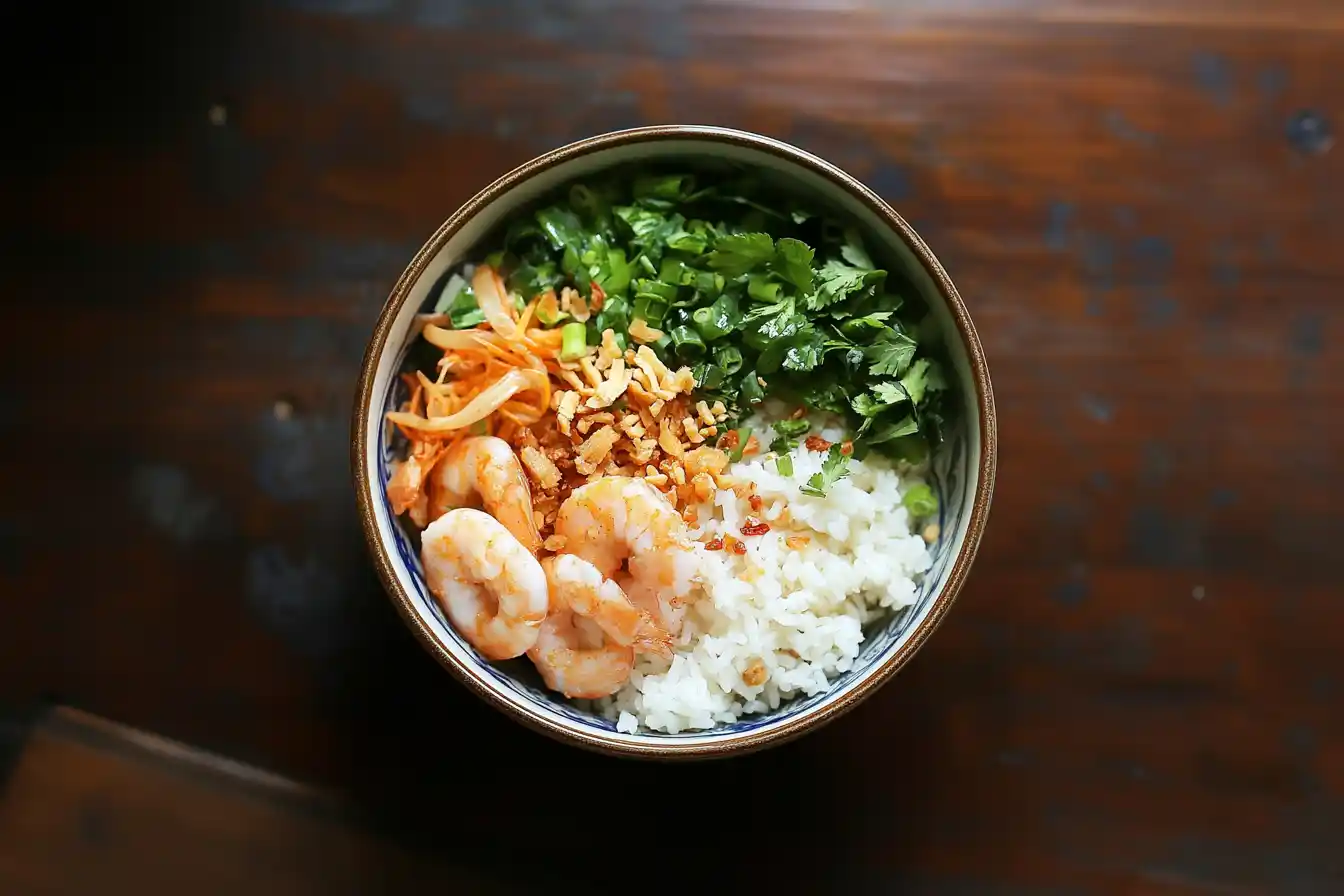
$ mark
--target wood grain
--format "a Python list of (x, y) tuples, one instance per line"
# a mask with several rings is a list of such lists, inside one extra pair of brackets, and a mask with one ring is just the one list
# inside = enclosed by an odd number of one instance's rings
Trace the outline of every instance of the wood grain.
[[(1341, 147), (1295, 138), (1289, 122), (1303, 110), (1343, 127), (1344, 7), (1330, 0), (865, 2), (467, 3), (456, 0), (290, 0), (280, 3), (161, 5), (103, 37), (94, 21), (48, 14), (24, 38), (60, 40), (67, 52), (8, 82), (26, 129), (2, 181), (19, 211), (0, 285), (15, 300), (13, 348), (4, 354), (4, 617), (0, 700), (52, 696), (348, 793), (403, 837), (509, 862), (490, 831), (522, 813), (551, 832), (573, 822), (572, 803), (536, 803), (537, 780), (557, 774), (670, 831), (729, 796), (707, 836), (679, 838), (682, 860), (793, 885), (922, 893), (1321, 893), (1344, 884), (1336, 833), (1344, 822), (1344, 629), (1334, 554), (1343, 537), (1344, 353)], [(740, 762), (690, 769), (611, 763), (545, 743), (480, 706), (420, 652), (386, 605), (363, 554), (346, 467), (348, 411), (364, 340), (391, 283), (432, 229), (477, 188), (540, 150), (605, 129), (667, 121), (733, 125), (783, 138), (826, 156), (867, 181), (913, 222), (951, 271), (976, 320), (993, 372), (1001, 427), (1000, 482), (981, 558), (951, 619), (898, 680), (853, 715), (799, 744)], [(825, 825), (804, 855), (765, 861), (796, 826)], [(559, 869), (574, 859), (566, 838), (547, 837), (532, 860)], [(463, 779), (487, 769), (496, 796), (464, 803)], [(724, 845), (746, 831), (762, 843), (748, 861)], [(625, 854), (612, 870), (638, 869), (642, 856)]]
[(237, 763), (69, 709), (57, 709), (42, 719), (28, 737), (0, 809), (0, 882), (7, 892), (52, 894), (180, 892), (211, 894), (380, 893), (419, 893), (433, 884), (471, 893), (514, 892), (491, 878), (427, 855), (410, 853), (366, 830), (343, 799)]

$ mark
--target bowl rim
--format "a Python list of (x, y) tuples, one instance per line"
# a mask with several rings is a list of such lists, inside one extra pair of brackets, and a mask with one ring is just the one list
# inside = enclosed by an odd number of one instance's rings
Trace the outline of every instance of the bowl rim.
[[(506, 173), (468, 199), (425, 242), (393, 286), (379, 316), (362, 361), (351, 425), (351, 463), (359, 515), (368, 550), (384, 589), (402, 619), (429, 653), (486, 702), (528, 727), (561, 742), (610, 755), (669, 760), (705, 759), (744, 754), (787, 742), (837, 719), (874, 693), (910, 660), (944, 619), (966, 581), (988, 520), (997, 466), (997, 424), (989, 370), (980, 341), (963, 300), (937, 257), (904, 218), (867, 186), (832, 163), (788, 143), (748, 131), (705, 125), (654, 125), (599, 134), (549, 150)], [(976, 490), (968, 519), (966, 536), (925, 618), (888, 659), (868, 672), (843, 699), (836, 700), (769, 730), (737, 732), (707, 743), (634, 743), (607, 739), (602, 732), (578, 730), (539, 716), (504, 699), (471, 665), (460, 662), (437, 638), (414, 609), (410, 595), (396, 575), (377, 524), (375, 502), (366, 462), (371, 437), (368, 425), (375, 371), (388, 343), (393, 324), (427, 265), (458, 230), (481, 210), (543, 171), (580, 157), (617, 146), (674, 140), (733, 145), (762, 151), (811, 170), (861, 202), (904, 241), (932, 279), (951, 314), (968, 357), (981, 437)]]

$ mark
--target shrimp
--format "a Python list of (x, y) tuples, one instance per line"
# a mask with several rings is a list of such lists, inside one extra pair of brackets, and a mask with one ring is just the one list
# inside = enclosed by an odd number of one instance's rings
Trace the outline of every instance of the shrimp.
[(426, 465), (421, 458), (410, 456), (404, 460), (395, 462), (386, 489), (394, 514), (406, 513), (416, 527), (422, 529), (427, 525), (429, 507), (428, 498), (424, 490), (424, 482)]
[(573, 554), (559, 554), (542, 561), (550, 588), (552, 607), (564, 608), (595, 623), (608, 639), (621, 646), (633, 646), (637, 652), (648, 652), (670, 657), (670, 636), (657, 625), (649, 614), (641, 610), (632, 603), (616, 581), (606, 577), (591, 563)]
[(521, 656), (536, 644), (550, 602), (546, 575), (538, 561), (501, 522), (479, 510), (459, 507), (432, 521), (422, 534), (422, 560), (427, 584), (457, 631), (485, 657), (494, 661)]
[(693, 549), (684, 521), (670, 503), (645, 480), (608, 476), (574, 490), (558, 512), (554, 531), (565, 539), (566, 548), (591, 563), (607, 578), (615, 576), (625, 563), (630, 575), (621, 583), (632, 601), (646, 610), (663, 629), (674, 635), (680, 630), (681, 616), (679, 612), (700, 576), (699, 559)]
[(522, 546), (535, 555), (543, 543), (534, 518), (530, 487), (522, 465), (507, 442), (496, 437), (478, 436), (465, 438), (452, 447), (434, 467), (429, 476), (429, 519), (437, 519), (453, 508), (481, 506), (508, 529)]
[(626, 683), (633, 668), (636, 641), (640, 638), (642, 614), (632, 605), (614, 582), (606, 578), (591, 564), (576, 556), (564, 554), (545, 559), (542, 564), (550, 590), (550, 612), (543, 624), (537, 642), (527, 653), (548, 687), (569, 697), (594, 699), (615, 693)]
[(666, 652), (655, 650), (646, 651), (670, 657), (670, 642), (672, 636), (680, 633), (683, 621), (688, 608), (684, 599), (664, 595), (656, 586), (645, 584), (634, 576), (617, 574), (614, 580), (623, 591), (631, 604), (635, 606), (662, 631), (668, 633), (668, 647)]

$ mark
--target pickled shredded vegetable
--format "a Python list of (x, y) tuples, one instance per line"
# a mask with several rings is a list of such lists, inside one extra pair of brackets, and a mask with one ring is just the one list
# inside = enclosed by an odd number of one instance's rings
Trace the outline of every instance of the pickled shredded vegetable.
[[(531, 369), (515, 368), (507, 372), (485, 388), (479, 391), (457, 411), (443, 416), (424, 417), (407, 412), (392, 412), (387, 415), (388, 421), (422, 436), (452, 432), (469, 427), (473, 424), (483, 420), (498, 410), (516, 394), (529, 391), (542, 395), (549, 392), (546, 374)], [(537, 412), (539, 418), (544, 409)]]
[(561, 345), (560, 332), (543, 329), (535, 314), (538, 300), (534, 299), (515, 317), (515, 305), (497, 272), (484, 264), (473, 273), (472, 288), (485, 322), (473, 329), (452, 329), (448, 314), (419, 314), (416, 321), (422, 338), (443, 351), (434, 379), (422, 371), (403, 375), (411, 396), (403, 408), (386, 415), (410, 443), (406, 459), (395, 464), (388, 490), (395, 511), (423, 517), (431, 471), (452, 446), (469, 435), (492, 434), (510, 439), (519, 429), (539, 422), (550, 410), (551, 395), (550, 372), (556, 367)]

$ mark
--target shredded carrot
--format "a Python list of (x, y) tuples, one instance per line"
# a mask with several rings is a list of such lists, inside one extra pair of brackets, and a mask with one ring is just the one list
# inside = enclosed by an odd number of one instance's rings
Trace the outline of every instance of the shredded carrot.
[(518, 321), (518, 332), (525, 333), (531, 322), (536, 307), (540, 297), (537, 297), (527, 304)]
[(411, 394), (403, 408), (385, 416), (411, 443), (397, 504), (407, 507), (420, 500), (434, 466), (462, 439), (481, 432), (514, 441), (523, 429), (542, 421), (553, 412), (551, 374), (560, 375), (558, 360), (563, 338), (561, 330), (541, 328), (536, 316), (540, 296), (533, 298), (519, 314), (497, 273), (487, 268), (478, 270), (472, 281), (486, 322), (469, 330), (453, 330), (449, 320), (425, 318), (419, 335), (444, 353), (433, 371), (401, 375)]

